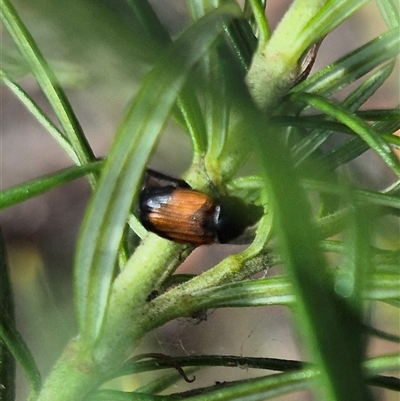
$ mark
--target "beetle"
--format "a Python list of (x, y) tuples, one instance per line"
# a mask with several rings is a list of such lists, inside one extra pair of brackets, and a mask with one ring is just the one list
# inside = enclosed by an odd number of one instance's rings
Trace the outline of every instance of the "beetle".
[(202, 192), (193, 189), (183, 180), (173, 178), (148, 168), (139, 199), (139, 217), (144, 227), (160, 236), (176, 242), (197, 245), (210, 244), (215, 242), (226, 243), (240, 236), (248, 225), (254, 224), (254, 215), (251, 219), (246, 214), (247, 205), (241, 199), (234, 197), (225, 197), (218, 200)]

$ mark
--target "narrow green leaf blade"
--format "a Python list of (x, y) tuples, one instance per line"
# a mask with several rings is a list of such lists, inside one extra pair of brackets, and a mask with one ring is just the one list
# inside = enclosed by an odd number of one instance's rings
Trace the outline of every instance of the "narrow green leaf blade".
[[(197, 82), (192, 82), (191, 76), (189, 78), (179, 96), (175, 107), (173, 111), (174, 116), (177, 121), (184, 124), (191, 137), (194, 152), (200, 154), (204, 153), (206, 148), (205, 137), (205, 128), (200, 105), (197, 97), (192, 95)], [(167, 30), (162, 24), (154, 10), (147, 0), (128, 0), (137, 18), (144, 33), (152, 37), (155, 49), (161, 49), (173, 43)]]
[(341, 106), (333, 103), (333, 102), (317, 95), (302, 93), (292, 94), (292, 100), (297, 101), (304, 102), (311, 106), (319, 109), (332, 117), (345, 124), (361, 137), (366, 143), (380, 155), (382, 159), (393, 171), (400, 178), (400, 163), (388, 145), (374, 129), (361, 119)]
[(1, 271), (0, 318), (0, 334), (1, 356), (2, 360), (0, 366), (1, 383), (0, 395), (5, 394), (5, 398), (0, 397), (0, 399), (9, 401), (13, 400), (15, 367), (13, 358), (18, 361), (24, 372), (33, 392), (38, 393), (41, 386), (41, 376), (30, 351), (22, 337), (15, 327), (14, 310), (11, 286), (8, 277), (6, 255), (2, 236), (0, 232), (0, 265)]
[[(295, 372), (287, 372), (234, 383), (228, 386), (215, 386), (207, 391), (202, 392), (197, 395), (184, 397), (185, 400), (196, 401), (241, 401), (245, 400), (254, 401), (262, 401), (275, 398), (278, 396), (301, 390), (308, 388), (315, 379), (317, 373), (311, 369), (305, 369)], [(93, 401), (107, 401), (111, 400), (120, 401), (172, 401), (177, 397), (155, 395), (136, 392), (126, 393), (109, 390), (101, 390), (88, 400)]]
[(400, 46), (400, 36), (397, 28), (389, 31), (383, 34), (316, 73), (300, 84), (293, 88), (293, 92), (303, 91), (316, 93), (327, 96), (337, 92), (346, 87), (381, 64), (391, 60), (399, 54)]
[(304, 42), (308, 47), (314, 42), (316, 37), (320, 39), (332, 31), (344, 21), (347, 19), (361, 7), (370, 1), (368, 0), (355, 0), (351, 1), (347, 0), (327, 0), (316, 15), (304, 28), (297, 39), (300, 42)]
[(153, 39), (154, 45), (159, 46), (167, 45), (171, 43), (171, 39), (166, 28), (162, 25), (150, 3), (146, 0), (128, 0), (129, 3), (135, 15), (138, 20), (143, 31)]
[(279, 396), (311, 387), (317, 375), (315, 369), (303, 369), (299, 371), (282, 373), (239, 382), (231, 386), (213, 390), (207, 393), (187, 398), (187, 400), (194, 401), (239, 401), (243, 400), (262, 401), (275, 398)]
[[(395, 64), (392, 62), (387, 65), (383, 66), (368, 78), (345, 99), (341, 104), (341, 105), (349, 111), (355, 111), (370, 98), (375, 91), (382, 85), (391, 73)], [(305, 138), (299, 141), (293, 148), (293, 154), (297, 156), (298, 161), (303, 160), (308, 156), (316, 149), (332, 134), (332, 130), (326, 130), (321, 127), (312, 132)]]
[(389, 28), (394, 28), (399, 27), (400, 23), (399, 4), (397, 2), (397, 8), (395, 4), (392, 0), (376, 0), (377, 4), (384, 19), (386, 23)]
[(258, 280), (252, 280), (206, 289), (198, 292), (194, 292), (192, 295), (196, 300), (196, 305), (201, 309), (206, 309), (212, 307), (240, 307), (263, 306), (281, 305), (292, 306), (295, 301), (294, 288), (287, 277), (272, 277)]
[(2, 340), (6, 345), (8, 349), (21, 366), (30, 385), (33, 392), (38, 393), (41, 387), (41, 376), (33, 357), (30, 351), (22, 337), (15, 327), (13, 320), (5, 312), (4, 308), (0, 307), (0, 336)]
[[(363, 356), (363, 349), (360, 342), (362, 336), (360, 316), (355, 313), (346, 302), (335, 293), (332, 278), (328, 271), (326, 261), (318, 250), (318, 237), (308, 198), (301, 188), (299, 172), (295, 170), (280, 136), (272, 127), (266, 132), (267, 123), (254, 113), (249, 120), (251, 120), (248, 130), (260, 152), (259, 157), (262, 164), (266, 188), (268, 188), (268, 199), (273, 210), (280, 248), (283, 255), (283, 260), (293, 284), (296, 301), (297, 319), (305, 341), (316, 365), (321, 372), (317, 388), (320, 392), (320, 396), (336, 400), (346, 399), (348, 394), (352, 394), (352, 400), (365, 401), (371, 399), (365, 384), (361, 364)], [(353, 377), (343, 377), (343, 369), (350, 369)]]
[(7, 86), (18, 98), (21, 102), (28, 110), (42, 125), (59, 144), (76, 164), (79, 164), (79, 160), (71, 144), (60, 130), (56, 126), (45, 114), (38, 106), (34, 101), (16, 82), (12, 81), (4, 71), (0, 68), (0, 78)]
[(23, 183), (4, 190), (0, 192), (0, 210), (44, 193), (49, 190), (79, 178), (87, 174), (99, 171), (104, 163), (105, 162), (95, 162), (82, 166), (69, 168), (62, 171), (51, 174)]
[[(0, 336), (0, 400), (9, 401), (14, 401), (15, 397), (15, 360), (10, 350), (7, 346), (7, 341), (4, 340), (3, 336)], [(13, 293), (9, 277), (6, 250), (2, 234), (0, 230), (0, 305), (4, 315), (8, 316), (9, 321), (15, 326), (14, 306)]]

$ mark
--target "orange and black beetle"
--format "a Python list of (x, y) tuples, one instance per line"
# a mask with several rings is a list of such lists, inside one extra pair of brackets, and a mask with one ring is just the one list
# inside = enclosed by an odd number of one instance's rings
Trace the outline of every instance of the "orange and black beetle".
[(178, 242), (196, 245), (209, 244), (214, 242), (225, 243), (230, 241), (242, 234), (246, 227), (255, 222), (254, 215), (251, 219), (243, 213), (247, 207), (239, 198), (227, 197), (218, 201), (203, 193), (192, 189), (185, 181), (166, 176), (153, 170), (148, 170), (139, 199), (140, 220), (146, 229), (155, 233), (162, 237)]

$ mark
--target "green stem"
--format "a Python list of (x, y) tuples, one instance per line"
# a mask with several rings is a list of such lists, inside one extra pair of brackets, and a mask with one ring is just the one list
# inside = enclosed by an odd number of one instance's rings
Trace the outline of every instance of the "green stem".
[(78, 338), (70, 341), (56, 365), (54, 367), (50, 375), (44, 384), (37, 400), (44, 401), (76, 401), (85, 399), (86, 394), (100, 385), (104, 376), (101, 373), (100, 365), (94, 363), (90, 350)]
[[(165, 240), (153, 234), (149, 234), (135, 252), (123, 270), (115, 280), (102, 336), (94, 347), (84, 343), (79, 338), (70, 343), (46, 381), (37, 401), (78, 401), (83, 399), (124, 362), (133, 351), (142, 337), (149, 331), (178, 316), (186, 316), (196, 310), (196, 304), (190, 301), (191, 292), (215, 285), (239, 280), (249, 276), (255, 272), (256, 266), (246, 266), (247, 261), (261, 252), (269, 238), (271, 223), (270, 214), (261, 221), (256, 239), (244, 252), (230, 257), (209, 271), (149, 302), (149, 295), (160, 286), (167, 275), (171, 275), (183, 258), (191, 249), (186, 246)], [(194, 168), (192, 176), (196, 176), (197, 172)], [(191, 182), (191, 175), (186, 176)]]
[[(147, 302), (147, 298), (155, 288), (159, 279), (164, 275), (167, 269), (170, 273), (181, 263), (179, 256), (187, 247), (161, 238), (151, 233), (139, 247), (115, 281), (114, 284), (103, 335), (95, 346), (86, 344), (79, 338), (71, 342), (64, 351), (56, 365), (47, 379), (38, 399), (40, 401), (74, 401), (83, 400), (92, 390), (96, 389), (111, 372), (119, 367), (130, 354), (145, 333), (144, 329), (149, 325), (148, 320), (152, 319), (152, 315), (143, 315), (142, 311)], [(146, 321), (146, 326), (141, 322)]]
[(253, 10), (253, 13), (256, 24), (257, 24), (258, 32), (259, 47), (262, 48), (265, 46), (268, 40), (271, 35), (271, 31), (266, 18), (264, 8), (260, 1), (261, 0), (250, 0), (250, 3)]
[(267, 42), (261, 41), (254, 57), (248, 74), (246, 80), (252, 95), (257, 105), (263, 109), (270, 107), (278, 101), (291, 85), (297, 69), (299, 61), (302, 55), (307, 48), (307, 44), (302, 41), (297, 40), (300, 34), (305, 27), (326, 2), (326, 0), (296, 0), (292, 5), (273, 34)]

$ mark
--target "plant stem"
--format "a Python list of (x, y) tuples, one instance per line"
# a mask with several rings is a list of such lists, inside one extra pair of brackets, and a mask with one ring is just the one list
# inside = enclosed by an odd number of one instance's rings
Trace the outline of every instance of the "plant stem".
[(39, 396), (38, 401), (76, 401), (83, 400), (91, 390), (95, 389), (102, 383), (109, 373), (119, 367), (130, 354), (145, 333), (142, 321), (150, 320), (152, 316), (142, 316), (142, 311), (148, 297), (158, 284), (160, 279), (167, 271), (172, 272), (180, 263), (179, 254), (186, 250), (187, 246), (167, 241), (151, 233), (139, 247), (115, 281), (103, 333), (98, 343), (94, 345), (85, 343), (79, 338), (71, 341), (64, 351), (47, 380)]
[[(245, 268), (245, 263), (263, 249), (268, 238), (271, 222), (269, 216), (261, 221), (257, 237), (251, 246), (241, 253), (230, 257), (209, 271), (170, 291), (149, 303), (148, 298), (176, 268), (192, 248), (188, 246), (165, 240), (153, 234), (148, 235), (132, 256), (125, 267), (114, 281), (113, 288), (103, 332), (98, 342), (94, 345), (83, 343), (80, 337), (71, 342), (64, 351), (41, 391), (38, 401), (78, 401), (84, 399), (91, 391), (95, 389), (130, 356), (143, 336), (149, 331), (176, 317), (189, 315), (196, 310), (196, 305), (189, 300), (192, 291), (199, 290), (215, 285), (239, 280), (254, 274), (254, 266)], [(191, 182), (195, 181), (198, 173), (195, 168), (186, 177)]]
[(69, 342), (59, 360), (53, 369), (50, 375), (44, 384), (37, 400), (56, 401), (75, 401), (82, 400), (89, 391), (97, 387), (101, 382), (103, 377), (100, 370), (100, 365), (96, 364), (93, 359), (91, 354), (91, 350), (86, 347), (79, 339), (74, 339)]
[(278, 102), (294, 81), (299, 64), (299, 60), (307, 48), (306, 44), (297, 40), (304, 27), (326, 2), (326, 0), (296, 0), (292, 5), (271, 37), (269, 41), (260, 42), (249, 71), (246, 80), (252, 95), (256, 103), (261, 109), (265, 109)]

